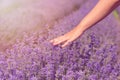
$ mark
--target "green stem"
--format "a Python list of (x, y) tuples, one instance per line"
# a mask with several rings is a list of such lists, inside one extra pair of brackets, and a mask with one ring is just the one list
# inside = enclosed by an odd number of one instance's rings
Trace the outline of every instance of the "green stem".
[(115, 18), (120, 20), (120, 18), (119, 14), (117, 10), (115, 10), (114, 9), (113, 14)]

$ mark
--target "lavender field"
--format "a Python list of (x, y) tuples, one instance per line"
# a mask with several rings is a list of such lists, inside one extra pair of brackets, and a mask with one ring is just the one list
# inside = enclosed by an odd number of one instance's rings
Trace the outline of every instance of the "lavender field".
[[(119, 39), (120, 33), (120, 7), (119, 7), (103, 20), (86, 31), (77, 39), (64, 48), (61, 48), (60, 45), (54, 47), (49, 41), (54, 38), (64, 34), (68, 32), (76, 26), (82, 19), (94, 6), (98, 0), (84, 0), (68, 0), (60, 1), (52, 0), (50, 3), (49, 0), (36, 0), (35, 1), (34, 5), (32, 1), (25, 0), (27, 1), (14, 2), (18, 4), (16, 5), (16, 9), (12, 8), (7, 10), (3, 10), (2, 6), (3, 7), (7, 5), (0, 6), (0, 20), (0, 38), (1, 36), (0, 43), (0, 80), (120, 80), (120, 37)], [(47, 1), (49, 4), (47, 9), (47, 3)], [(42, 8), (39, 10), (37, 9)], [(69, 6), (66, 5), (69, 4)]]

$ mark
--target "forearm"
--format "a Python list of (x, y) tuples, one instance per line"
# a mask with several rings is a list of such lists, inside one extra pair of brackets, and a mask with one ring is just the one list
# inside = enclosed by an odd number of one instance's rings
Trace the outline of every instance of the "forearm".
[(120, 0), (99, 0), (99, 1), (95, 7), (93, 8), (91, 12), (89, 12), (89, 14), (84, 18), (83, 19), (80, 23), (76, 28), (83, 32), (84, 31), (88, 28), (92, 26), (104, 18), (114, 9), (119, 5), (120, 1)]

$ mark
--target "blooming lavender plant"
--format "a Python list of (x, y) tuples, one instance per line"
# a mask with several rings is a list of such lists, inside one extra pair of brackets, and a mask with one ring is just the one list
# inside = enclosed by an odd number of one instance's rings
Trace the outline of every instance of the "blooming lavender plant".
[[(60, 45), (56, 46), (53, 46), (50, 42), (49, 44), (49, 40), (68, 31), (73, 28), (73, 26), (77, 25), (79, 21), (84, 15), (82, 15), (82, 13), (86, 13), (84, 9), (89, 9), (91, 8), (87, 7), (89, 4), (89, 0), (85, 5), (85, 6), (81, 8), (77, 11), (65, 17), (54, 25), (52, 29), (46, 28), (47, 32), (45, 30), (38, 33), (37, 32), (30, 35), (29, 36), (26, 32), (25, 35), (22, 41), (17, 40), (16, 44), (13, 45), (11, 49), (7, 49), (6, 52), (2, 53), (1, 51), (0, 56), (0, 79), (3, 80), (119, 80), (120, 78), (120, 62), (119, 57), (120, 57), (119, 53), (117, 49), (119, 49), (115, 39), (117, 39), (114, 34), (117, 34), (117, 23), (112, 15), (112, 14), (109, 16), (104, 20), (98, 24), (86, 31), (81, 37), (74, 41), (64, 48), (61, 48)], [(91, 4), (89, 5), (94, 5), (95, 3)], [(101, 27), (103, 25), (104, 29)], [(113, 22), (112, 24), (109, 22)]]

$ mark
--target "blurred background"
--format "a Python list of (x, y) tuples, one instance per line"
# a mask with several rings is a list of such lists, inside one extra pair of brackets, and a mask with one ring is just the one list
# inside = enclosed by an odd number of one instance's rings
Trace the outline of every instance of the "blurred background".
[(16, 0), (0, 0), (0, 38), (0, 50), (4, 50), (5, 49), (15, 42), (16, 39), (21, 38), (22, 38), (24, 32), (31, 33), (39, 30), (43, 30), (45, 27), (45, 25), (53, 26), (54, 22), (61, 18), (62, 18), (67, 15), (78, 9), (85, 1), (79, 0), (58, 0), (60, 1), (52, 0), (53, 1), (49, 0)]

